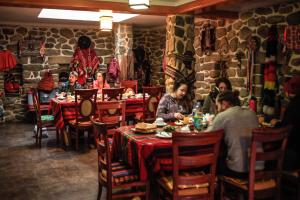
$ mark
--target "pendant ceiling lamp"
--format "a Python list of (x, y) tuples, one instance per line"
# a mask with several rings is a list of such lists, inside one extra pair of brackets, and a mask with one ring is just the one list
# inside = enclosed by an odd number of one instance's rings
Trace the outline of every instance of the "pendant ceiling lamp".
[(148, 9), (149, 7), (149, 0), (129, 0), (129, 7), (133, 9)]
[(100, 30), (103, 31), (112, 31), (113, 23), (113, 17), (111, 16), (101, 16), (100, 19)]

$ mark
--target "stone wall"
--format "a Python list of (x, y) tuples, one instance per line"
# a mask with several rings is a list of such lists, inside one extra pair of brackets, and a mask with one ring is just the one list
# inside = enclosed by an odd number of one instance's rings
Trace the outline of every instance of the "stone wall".
[(143, 46), (146, 52), (148, 53), (151, 67), (151, 84), (154, 85), (164, 85), (164, 76), (162, 68), (163, 52), (165, 48), (166, 35), (166, 31), (165, 27), (160, 27), (142, 28), (134, 27), (133, 30), (133, 48), (136, 48), (140, 46)]
[[(0, 45), (7, 49), (11, 50), (16, 55), (18, 50), (17, 45), (18, 41), (21, 40), (30, 38), (32, 39), (41, 37), (45, 39), (45, 57), (43, 58), (39, 56), (39, 51), (31, 54), (26, 52), (26, 48), (20, 58), (18, 58), (18, 63), (23, 65), (23, 77), (24, 81), (23, 90), (25, 93), (19, 97), (15, 97), (15, 99), (8, 101), (11, 103), (4, 103), (7, 112), (12, 111), (9, 115), (13, 115), (6, 118), (10, 120), (15, 119), (15, 116), (19, 116), (18, 119), (24, 118), (25, 111), (15, 112), (11, 108), (11, 104), (15, 102), (22, 102), (23, 108), (27, 100), (26, 91), (31, 87), (35, 87), (43, 75), (47, 70), (52, 70), (55, 83), (58, 81), (58, 72), (68, 70), (69, 64), (76, 46), (77, 40), (81, 35), (86, 35), (90, 37), (93, 45), (101, 63), (102, 67), (106, 67), (114, 53), (115, 46), (113, 32), (102, 32), (98, 29), (88, 29), (49, 27), (43, 27), (24, 25), (25, 26), (13, 25), (0, 25)], [(0, 92), (3, 91), (3, 73), (0, 71)]]
[[(281, 37), (282, 39), (284, 27), (289, 24), (300, 24), (299, 18), (300, 16), (300, 3), (296, 3), (292, 4), (284, 4), (266, 8), (260, 8), (240, 13), (238, 20), (223, 20), (211, 21), (204, 19), (196, 19), (195, 36), (194, 46), (196, 50), (196, 64), (195, 68), (197, 72), (196, 78), (197, 80), (195, 84), (196, 88), (196, 95), (197, 99), (203, 99), (208, 93), (215, 79), (220, 76), (220, 69), (215, 65), (216, 61), (220, 60), (220, 56), (226, 58), (228, 67), (227, 73), (234, 89), (239, 89), (242, 97), (247, 97), (248, 93), (246, 89), (246, 76), (247, 56), (245, 55), (247, 52), (247, 41), (249, 37), (254, 36), (258, 38), (260, 45), (261, 43), (259, 50), (255, 53), (254, 86), (253, 91), (255, 96), (260, 100), (262, 92), (262, 73), (260, 64), (265, 62), (266, 41), (268, 30), (272, 25), (276, 24)], [(217, 39), (216, 43), (216, 47), (219, 51), (212, 52), (212, 55), (206, 55), (201, 51), (200, 44), (200, 31), (204, 23), (210, 23), (216, 26), (216, 35)], [(291, 59), (286, 63), (282, 63), (282, 59), (280, 60), (282, 65), (279, 74), (286, 76), (300, 73), (300, 51), (291, 51)], [(240, 51), (244, 53), (244, 57), (241, 63), (241, 67), (238, 66), (238, 62), (234, 55)]]

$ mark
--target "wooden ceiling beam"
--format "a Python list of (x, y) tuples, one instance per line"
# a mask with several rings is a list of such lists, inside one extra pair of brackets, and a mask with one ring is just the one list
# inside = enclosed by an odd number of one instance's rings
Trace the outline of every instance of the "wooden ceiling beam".
[(129, 8), (128, 3), (124, 3), (104, 1), (79, 0), (23, 0), (0, 0), (0, 6), (24, 7), (37, 8), (47, 8), (58, 9), (81, 10), (91, 11), (108, 10), (112, 10), (116, 12), (120, 12), (137, 14), (154, 15), (162, 15), (175, 14), (175, 9), (171, 6), (165, 6), (151, 5), (149, 9), (143, 10), (136, 10)]
[(176, 8), (176, 13), (182, 14), (183, 13), (188, 13), (188, 12), (200, 9), (207, 7), (216, 5), (224, 3), (230, 1), (228, 0), (195, 0), (195, 1), (181, 5)]
[(198, 17), (210, 19), (221, 19), (219, 18), (228, 19), (238, 19), (238, 12), (226, 11), (219, 10), (215, 10), (215, 11), (204, 12), (198, 13), (196, 14), (195, 12), (195, 18)]

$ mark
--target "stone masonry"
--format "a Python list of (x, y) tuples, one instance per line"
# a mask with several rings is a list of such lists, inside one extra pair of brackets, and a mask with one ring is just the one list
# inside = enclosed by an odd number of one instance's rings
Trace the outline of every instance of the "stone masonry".
[(163, 51), (165, 48), (166, 35), (166, 31), (165, 27), (158, 27), (144, 28), (134, 27), (133, 32), (133, 48), (136, 48), (142, 45), (149, 56), (149, 57), (151, 68), (151, 84), (154, 85), (164, 85), (164, 79), (162, 67), (163, 55)]
[[(266, 40), (268, 32), (268, 28), (276, 23), (281, 39), (283, 36), (284, 29), (286, 25), (299, 25), (300, 7), (300, 3), (291, 3), (279, 5), (267, 8), (258, 8), (254, 10), (245, 11), (239, 15), (239, 19), (235, 20), (218, 20), (196, 19), (195, 36), (194, 46), (196, 50), (196, 64), (195, 68), (197, 72), (196, 77), (197, 80), (195, 84), (196, 90), (196, 99), (203, 99), (208, 93), (216, 78), (220, 77), (220, 70), (215, 66), (216, 61), (220, 60), (220, 56), (227, 59), (228, 68), (227, 72), (234, 89), (239, 89), (241, 97), (248, 97), (248, 93), (245, 87), (246, 83), (247, 50), (247, 41), (249, 37), (253, 36), (258, 38), (260, 44), (260, 48), (255, 55), (255, 62), (253, 91), (255, 96), (260, 100), (263, 88), (262, 84), (263, 78), (262, 76), (261, 63), (265, 63)], [(216, 26), (216, 47), (219, 51), (212, 52), (212, 55), (204, 55), (200, 47), (200, 30), (205, 23), (210, 23)], [(281, 66), (279, 74), (285, 76), (289, 76), (295, 74), (300, 74), (300, 51), (290, 51), (291, 57), (285, 64), (282, 59), (277, 61)], [(235, 56), (237, 52), (244, 52), (240, 68), (239, 64)]]
[[(15, 119), (22, 120), (25, 115), (24, 105), (26, 104), (27, 97), (26, 93), (30, 87), (35, 87), (39, 80), (43, 77), (43, 73), (49, 70), (53, 71), (54, 82), (58, 83), (58, 73), (62, 71), (67, 71), (79, 37), (83, 35), (86, 35), (91, 38), (93, 46), (100, 60), (102, 67), (106, 67), (106, 64), (110, 62), (110, 59), (114, 53), (114, 41), (113, 32), (101, 32), (97, 29), (86, 29), (68, 28), (46, 27), (29, 26), (9, 25), (0, 25), (0, 45), (7, 49), (11, 50), (16, 56), (17, 52), (17, 45), (18, 41), (23, 40), (30, 37), (31, 39), (38, 38), (44, 38), (45, 42), (45, 57), (43, 58), (37, 53), (31, 55), (25, 53), (18, 59), (18, 63), (23, 65), (23, 79), (24, 83), (23, 88), (24, 93), (18, 97), (11, 99), (6, 98), (4, 102), (4, 106), (6, 109), (6, 121), (10, 121)], [(4, 86), (3, 73), (0, 71), (0, 92), (3, 91)], [(14, 109), (16, 102), (24, 109), (22, 110), (18, 110)]]

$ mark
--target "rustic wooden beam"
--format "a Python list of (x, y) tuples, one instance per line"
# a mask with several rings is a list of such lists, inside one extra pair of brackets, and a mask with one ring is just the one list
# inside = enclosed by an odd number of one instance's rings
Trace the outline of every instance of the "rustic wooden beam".
[(195, 12), (195, 17), (198, 17), (210, 19), (221, 19), (219, 18), (228, 19), (238, 19), (238, 12), (226, 11), (219, 10), (215, 10), (215, 11), (204, 12), (198, 13), (196, 14)]
[(128, 3), (124, 3), (104, 1), (79, 0), (23, 0), (0, 0), (0, 6), (24, 7), (37, 8), (47, 8), (58, 9), (81, 10), (91, 11), (108, 10), (112, 10), (115, 12), (120, 12), (137, 14), (154, 15), (162, 15), (175, 14), (175, 8), (172, 6), (165, 6), (151, 5), (149, 9), (141, 10), (134, 10), (129, 7)]
[(195, 0), (195, 1), (181, 5), (176, 8), (176, 13), (185, 13), (199, 9), (207, 7), (224, 3), (230, 0)]

